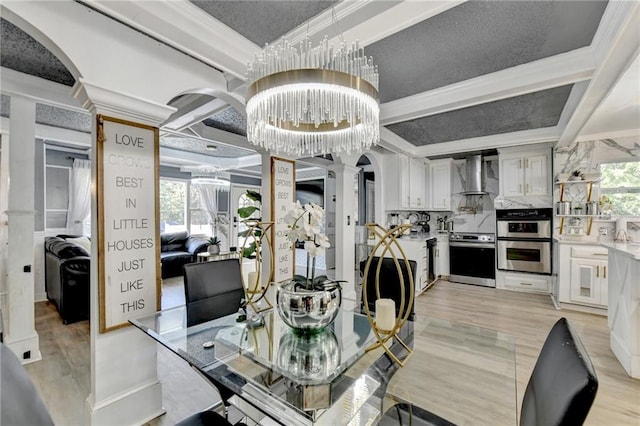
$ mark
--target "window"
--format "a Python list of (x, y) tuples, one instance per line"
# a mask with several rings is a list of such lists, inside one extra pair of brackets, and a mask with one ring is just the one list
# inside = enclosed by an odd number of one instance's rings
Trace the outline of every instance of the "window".
[(176, 180), (160, 179), (160, 233), (177, 232), (187, 230), (186, 208), (187, 198), (187, 182)]
[(640, 216), (640, 161), (632, 161), (628, 162), (624, 162), (601, 164), (600, 168), (602, 177), (600, 186), (601, 190), (601, 204), (610, 203), (612, 214), (625, 216), (627, 215)]

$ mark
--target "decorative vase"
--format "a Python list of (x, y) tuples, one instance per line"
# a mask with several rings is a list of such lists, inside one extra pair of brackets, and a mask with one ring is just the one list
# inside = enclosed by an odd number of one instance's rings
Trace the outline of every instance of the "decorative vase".
[(220, 247), (217, 245), (209, 245), (207, 249), (207, 250), (209, 254), (216, 255), (220, 253)]
[(293, 281), (286, 281), (278, 285), (276, 297), (277, 310), (282, 320), (298, 334), (314, 334), (329, 326), (335, 319), (341, 305), (341, 289), (339, 285), (331, 286), (325, 290), (307, 289)]

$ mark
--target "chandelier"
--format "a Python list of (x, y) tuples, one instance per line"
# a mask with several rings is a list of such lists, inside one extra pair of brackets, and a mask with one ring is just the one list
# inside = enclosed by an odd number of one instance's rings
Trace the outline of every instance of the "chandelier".
[(297, 47), (284, 39), (276, 45), (268, 45), (260, 52), (256, 54), (253, 62), (248, 64), (247, 73), (248, 88), (246, 109), (247, 113), (247, 138), (253, 144), (269, 151), (282, 152), (298, 156), (323, 154), (361, 152), (379, 143), (378, 71), (371, 58), (367, 58), (357, 42), (349, 46), (344, 41), (336, 51), (326, 36), (317, 47), (312, 48), (308, 35)]

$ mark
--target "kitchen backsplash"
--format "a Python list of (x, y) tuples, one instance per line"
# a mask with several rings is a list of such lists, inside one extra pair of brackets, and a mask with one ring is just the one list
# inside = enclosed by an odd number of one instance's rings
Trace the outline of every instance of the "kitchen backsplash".
[[(606, 139), (578, 142), (567, 148), (554, 149), (554, 183), (558, 178), (558, 174), (570, 174), (576, 171), (583, 173), (590, 173), (599, 172), (599, 164), (617, 161), (623, 161), (627, 159), (640, 159), (640, 137), (623, 137), (625, 138)], [(629, 218), (624, 221), (620, 221), (614, 216), (609, 220), (594, 220), (590, 236), (584, 235), (581, 240), (594, 241), (611, 241), (619, 231), (618, 227), (626, 227), (625, 233), (635, 241), (640, 241), (640, 211), (637, 219)], [(565, 193), (563, 199), (566, 201), (585, 202), (587, 197), (588, 185), (565, 185)], [(560, 198), (560, 185), (554, 185), (553, 202), (557, 202)], [(598, 201), (599, 197), (599, 187), (595, 185), (591, 200)], [(560, 220), (554, 220), (555, 234), (559, 234)]]

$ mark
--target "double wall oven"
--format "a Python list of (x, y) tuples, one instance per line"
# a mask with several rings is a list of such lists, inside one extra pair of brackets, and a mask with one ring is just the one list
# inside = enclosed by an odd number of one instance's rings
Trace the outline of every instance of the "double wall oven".
[(552, 222), (553, 210), (549, 208), (496, 210), (497, 228), (497, 266), (499, 270), (550, 275), (552, 271), (552, 258), (551, 254), (552, 242)]

